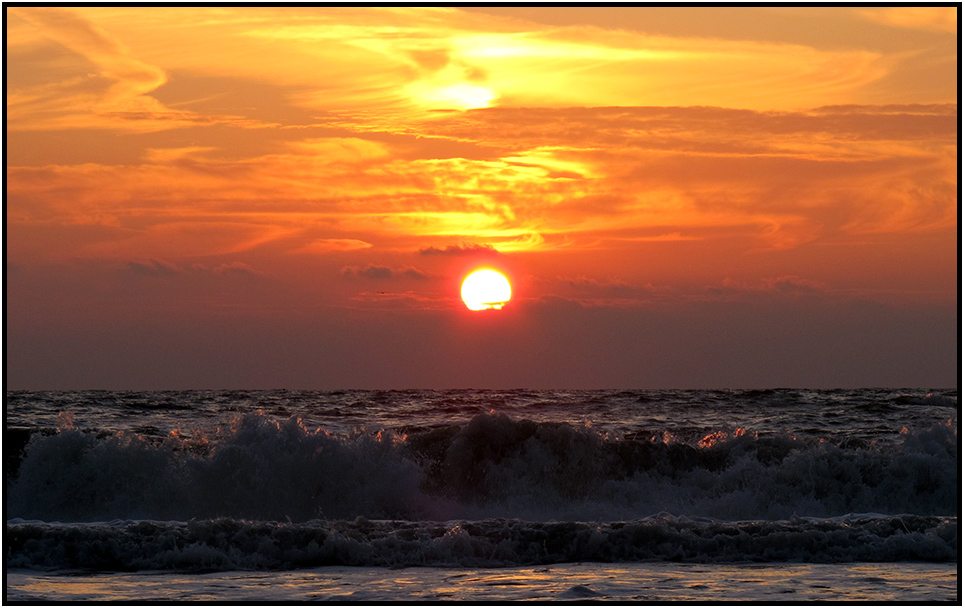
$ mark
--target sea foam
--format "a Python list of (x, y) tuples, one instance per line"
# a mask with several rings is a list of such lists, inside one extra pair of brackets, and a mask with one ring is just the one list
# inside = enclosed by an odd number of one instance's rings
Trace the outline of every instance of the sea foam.
[(440, 522), (376, 521), (365, 519), (284, 523), (221, 519), (187, 522), (117, 521), (109, 523), (69, 524), (11, 521), (6, 524), (7, 568), (57, 568), (183, 570), (288, 569), (335, 565), (398, 567), (425, 566), (496, 567), (575, 562), (627, 562), (664, 560), (698, 562), (788, 561), (793, 562), (923, 561), (954, 562), (958, 557), (958, 519), (915, 516), (850, 515), (833, 519), (728, 522), (661, 515), (633, 521), (602, 523), (568, 522), (531, 522), (509, 519)]

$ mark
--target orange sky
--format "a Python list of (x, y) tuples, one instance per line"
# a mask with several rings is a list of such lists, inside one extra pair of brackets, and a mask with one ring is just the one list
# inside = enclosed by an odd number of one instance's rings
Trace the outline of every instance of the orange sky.
[[(67, 8), (7, 7), (7, 318), (10, 385), (28, 387), (359, 387), (562, 386), (597, 387), (954, 384), (957, 375), (958, 131), (957, 9), (920, 7), (580, 8)], [(460, 278), (482, 262), (504, 269), (514, 283), (514, 302), (502, 311), (472, 315), (459, 302)], [(796, 353), (779, 367), (771, 353)], [(862, 346), (877, 353), (862, 364)]]

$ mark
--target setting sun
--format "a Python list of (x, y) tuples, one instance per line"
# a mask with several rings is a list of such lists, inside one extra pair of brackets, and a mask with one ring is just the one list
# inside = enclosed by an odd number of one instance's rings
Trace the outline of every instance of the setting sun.
[(477, 271), (471, 274), (464, 280), (461, 290), (461, 297), (469, 309), (475, 311), (487, 309), (501, 309), (511, 298), (512, 293), (510, 284), (506, 278), (497, 271), (487, 269)]

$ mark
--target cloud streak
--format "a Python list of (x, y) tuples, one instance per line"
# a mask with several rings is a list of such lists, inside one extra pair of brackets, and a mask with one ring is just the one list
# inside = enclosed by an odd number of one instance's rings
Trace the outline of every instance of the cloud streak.
[(236, 261), (213, 266), (196, 263), (188, 265), (180, 265), (164, 260), (150, 259), (145, 261), (132, 260), (128, 262), (126, 270), (134, 275), (153, 278), (168, 278), (180, 276), (225, 276), (248, 277), (259, 277), (260, 273), (244, 262)]
[[(172, 247), (184, 243), (182, 255), (242, 251), (317, 227), (327, 233), (290, 250), (305, 253), (349, 252), (408, 237), (482, 243), (503, 252), (599, 247), (614, 239), (630, 242), (702, 239), (710, 228), (730, 227), (737, 234), (752, 237), (747, 249), (789, 249), (814, 241), (875, 233), (911, 233), (952, 228), (957, 222), (956, 113), (947, 104), (880, 107), (825, 107), (798, 113), (765, 113), (715, 108), (491, 109), (438, 120), (426, 127), (434, 137), (483, 141), (494, 153), (489, 161), (456, 157), (404, 159), (407, 139), (392, 144), (360, 138), (314, 138), (285, 146), (285, 152), (229, 162), (208, 155), (209, 147), (152, 149), (144, 164), (9, 167), (8, 182), (12, 221), (140, 227), (124, 243), (149, 255), (165, 255), (161, 241), (151, 254), (155, 237)], [(190, 236), (229, 230), (237, 234), (233, 244), (206, 237), (189, 246)]]
[[(209, 124), (243, 120), (238, 114), (193, 113), (164, 106), (153, 93), (175, 72), (248, 79), (281, 87), (292, 104), (326, 114), (341, 127), (400, 130), (414, 119), (432, 120), (439, 112), (491, 107), (724, 106), (762, 110), (791, 110), (831, 103), (844, 104), (865, 100), (862, 89), (886, 76), (900, 58), (864, 49), (830, 49), (790, 43), (669, 36), (588, 26), (549, 26), (447, 8), (373, 8), (343, 7), (336, 10), (249, 8), (232, 10), (196, 7), (188, 14), (179, 8), (155, 7), (146, 12), (103, 7), (72, 9), (21, 7), (11, 10), (8, 49), (26, 63), (29, 49), (41, 39), (68, 50), (84, 61), (72, 67), (76, 77), (34, 88), (10, 87), (14, 128), (54, 128), (104, 126), (140, 130), (179, 128), (198, 122)], [(946, 12), (868, 11), (868, 18), (879, 22), (949, 26)], [(76, 90), (90, 64), (97, 67), (99, 79)]]
[(430, 256), (459, 256), (498, 255), (498, 251), (492, 245), (464, 244), (458, 245), (448, 245), (442, 248), (430, 246), (419, 250), (419, 254)]
[(956, 9), (952, 7), (934, 7), (918, 6), (916, 7), (880, 7), (869, 10), (856, 9), (857, 13), (870, 20), (879, 23), (905, 28), (944, 32), (952, 34), (958, 32), (958, 21)]
[(377, 281), (406, 279), (419, 281), (433, 278), (432, 275), (411, 267), (407, 268), (391, 268), (383, 266), (373, 265), (368, 265), (363, 267), (353, 266), (343, 267), (341, 273), (344, 278), (353, 278), (357, 277)]

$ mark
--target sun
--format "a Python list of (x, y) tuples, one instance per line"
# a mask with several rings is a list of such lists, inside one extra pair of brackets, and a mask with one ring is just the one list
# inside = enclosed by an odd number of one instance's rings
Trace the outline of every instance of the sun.
[(467, 276), (462, 285), (461, 296), (468, 309), (475, 311), (487, 309), (500, 309), (512, 298), (512, 291), (509, 281), (499, 272), (488, 269), (482, 269), (474, 272)]

